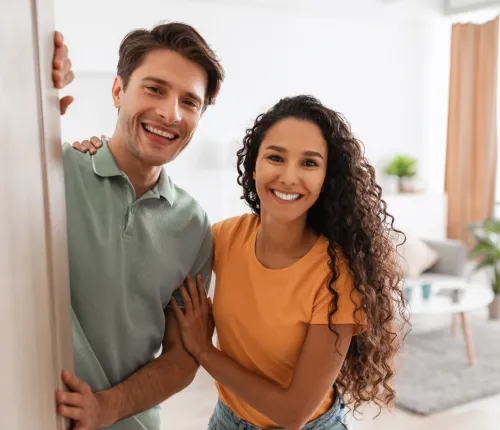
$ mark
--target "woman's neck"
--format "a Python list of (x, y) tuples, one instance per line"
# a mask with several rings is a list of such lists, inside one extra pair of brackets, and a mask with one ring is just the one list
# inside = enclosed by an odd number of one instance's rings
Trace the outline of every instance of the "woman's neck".
[(318, 237), (306, 226), (306, 216), (289, 222), (283, 222), (262, 211), (260, 216), (261, 220), (257, 234), (255, 248), (256, 256), (263, 265), (269, 268), (277, 269), (289, 266), (297, 261), (305, 255), (313, 246)]

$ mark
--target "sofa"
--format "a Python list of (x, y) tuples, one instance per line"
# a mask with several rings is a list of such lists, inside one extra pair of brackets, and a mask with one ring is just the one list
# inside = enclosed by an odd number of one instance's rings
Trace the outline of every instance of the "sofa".
[(455, 282), (462, 283), (468, 280), (470, 273), (468, 268), (467, 251), (464, 245), (460, 241), (449, 239), (436, 240), (422, 239), (408, 235), (405, 243), (397, 248), (399, 259), (405, 278), (406, 284), (417, 284), (439, 282), (453, 283)]

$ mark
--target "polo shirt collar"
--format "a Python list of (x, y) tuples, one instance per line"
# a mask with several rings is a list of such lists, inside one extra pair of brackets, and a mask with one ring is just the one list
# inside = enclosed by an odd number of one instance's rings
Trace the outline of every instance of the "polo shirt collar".
[(169, 202), (171, 206), (174, 204), (174, 186), (164, 167), (162, 167), (159, 180), (157, 184), (154, 189), (156, 189), (160, 195), (164, 198)]
[(103, 145), (92, 157), (93, 170), (98, 176), (105, 177), (123, 176), (123, 172), (119, 168), (116, 163), (112, 154), (108, 146), (107, 139), (102, 138)]

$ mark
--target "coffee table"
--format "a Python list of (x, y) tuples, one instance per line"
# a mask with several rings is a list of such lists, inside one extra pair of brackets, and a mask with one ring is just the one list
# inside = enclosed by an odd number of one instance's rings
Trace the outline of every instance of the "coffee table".
[[(462, 283), (439, 281), (441, 282), (432, 282), (431, 293), (430, 297), (426, 301), (423, 297), (421, 284), (417, 284), (412, 282), (407, 282), (407, 286), (412, 289), (410, 305), (410, 310), (412, 315), (426, 314), (439, 314), (448, 313), (452, 315), (452, 334), (455, 335), (458, 322), (460, 320), (465, 341), (468, 359), (470, 365), (474, 365), (474, 352), (471, 332), (470, 331), (466, 312), (477, 309), (483, 308), (490, 304), (494, 299), (494, 295), (489, 285), (468, 283), (464, 282)], [(445, 291), (454, 289), (460, 290), (461, 297), (455, 304), (450, 296), (439, 295)]]

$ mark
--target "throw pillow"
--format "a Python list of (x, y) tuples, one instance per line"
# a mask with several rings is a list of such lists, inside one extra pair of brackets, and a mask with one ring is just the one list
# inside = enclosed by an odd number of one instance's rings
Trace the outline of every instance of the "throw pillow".
[[(404, 276), (408, 278), (414, 278), (419, 276), (434, 265), (435, 265), (439, 258), (439, 254), (431, 248), (423, 241), (417, 237), (410, 234), (406, 234), (406, 242), (398, 247), (397, 250), (399, 263)], [(402, 240), (393, 240), (395, 244), (399, 244)]]

